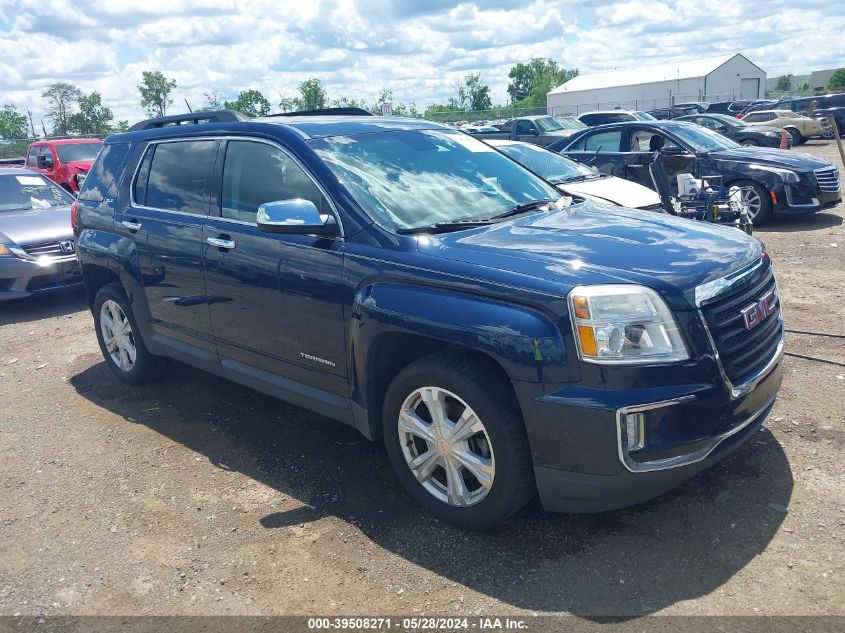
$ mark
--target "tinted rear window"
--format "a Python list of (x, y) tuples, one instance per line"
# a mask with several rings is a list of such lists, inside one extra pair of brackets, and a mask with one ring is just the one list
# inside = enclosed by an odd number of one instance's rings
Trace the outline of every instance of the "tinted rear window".
[(208, 199), (208, 188), (215, 157), (216, 141), (181, 141), (155, 144), (148, 149), (148, 153), (153, 152), (144, 197), (140, 182), (136, 184), (136, 202), (153, 208), (199, 214), (206, 214)]
[(104, 144), (95, 162), (89, 171), (79, 195), (79, 199), (98, 202), (108, 198), (116, 198), (118, 177), (128, 151), (129, 143)]

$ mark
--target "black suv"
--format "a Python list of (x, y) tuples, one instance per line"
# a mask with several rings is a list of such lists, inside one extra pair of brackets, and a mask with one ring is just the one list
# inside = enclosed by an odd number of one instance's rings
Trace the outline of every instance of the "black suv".
[(466, 527), (483, 528), (509, 517), (538, 493), (546, 508), (562, 511), (598, 511), (634, 504), (662, 493), (724, 457), (755, 433), (772, 407), (780, 384), (783, 328), (775, 274), (761, 242), (737, 230), (562, 197), (554, 186), (476, 138), (437, 123), (332, 111), (246, 120), (236, 113), (200, 113), (145, 122), (107, 139), (72, 210), (78, 253), (100, 347), (108, 367), (124, 382), (139, 383), (157, 378), (173, 358), (349, 424), (371, 440), (381, 440), (406, 492), (438, 518)]

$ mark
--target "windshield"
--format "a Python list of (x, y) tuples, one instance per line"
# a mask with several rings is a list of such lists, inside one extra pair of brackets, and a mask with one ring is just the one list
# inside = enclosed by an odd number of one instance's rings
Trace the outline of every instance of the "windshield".
[(672, 133), (697, 152), (711, 152), (740, 147), (737, 143), (714, 131), (704, 127), (693, 124), (687, 124), (679, 123), (671, 129)]
[(544, 117), (542, 118), (535, 119), (535, 122), (542, 132), (549, 132), (564, 129), (564, 126), (556, 119), (552, 117)]
[(56, 145), (55, 147), (60, 163), (66, 163), (76, 161), (93, 161), (102, 147), (102, 142), (93, 142), (89, 143), (80, 143)]
[(586, 129), (588, 126), (579, 120), (573, 117), (560, 117), (555, 119), (560, 125), (562, 129)]
[(712, 115), (712, 119), (714, 119), (718, 124), (734, 128), (743, 127), (747, 127), (749, 124), (740, 119), (739, 119), (725, 115)]
[(404, 130), (314, 139), (310, 145), (360, 205), (380, 224), (397, 229), (412, 229), (451, 221), (488, 218), (507, 212), (516, 206), (542, 200), (558, 199), (560, 195), (553, 187), (481, 141), (459, 131), (443, 130)]
[(578, 178), (593, 177), (598, 176), (598, 171), (591, 167), (576, 162), (561, 155), (530, 144), (508, 144), (496, 146), (500, 151), (527, 168), (549, 181), (558, 184)]
[(657, 118), (646, 112), (640, 111), (636, 111), (631, 114), (638, 120), (645, 121), (652, 120), (657, 120)]
[(72, 204), (74, 198), (60, 187), (36, 174), (21, 171), (21, 174), (6, 174), (0, 175), (0, 212), (40, 209)]

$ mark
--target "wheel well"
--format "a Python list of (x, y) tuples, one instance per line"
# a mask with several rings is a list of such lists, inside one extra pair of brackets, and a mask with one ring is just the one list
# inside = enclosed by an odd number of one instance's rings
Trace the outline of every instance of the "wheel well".
[(85, 284), (86, 295), (90, 306), (93, 307), (94, 301), (98, 291), (104, 286), (110, 283), (119, 282), (119, 278), (114, 272), (107, 268), (92, 264), (87, 264), (83, 266), (83, 276)]
[(411, 334), (397, 333), (387, 333), (378, 338), (373, 344), (368, 355), (367, 366), (367, 404), (371, 438), (376, 439), (382, 437), (382, 411), (385, 395), (392, 380), (402, 369), (417, 360), (441, 351), (452, 351), (472, 357), (475, 361), (489, 370), (516, 399), (510, 379), (500, 364), (487, 354), (458, 345), (449, 344), (438, 340)]

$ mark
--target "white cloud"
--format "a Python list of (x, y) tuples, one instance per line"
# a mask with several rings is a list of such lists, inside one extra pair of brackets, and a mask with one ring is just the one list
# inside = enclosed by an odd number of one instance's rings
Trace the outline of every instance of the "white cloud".
[(563, 3), (546, 0), (427, 0), (147, 0), (137, 3), (91, 0), (4, 0), (0, 18), (0, 100), (32, 111), (37, 122), (46, 106), (40, 94), (49, 82), (69, 81), (87, 92), (98, 90), (119, 119), (137, 120), (143, 117), (137, 87), (143, 70), (157, 69), (178, 80), (172, 110), (183, 111), (183, 98), (196, 107), (204, 101), (203, 93), (214, 89), (230, 100), (242, 89), (259, 88), (275, 105), (281, 95), (293, 95), (299, 83), (309, 77), (320, 77), (331, 96), (372, 100), (384, 87), (392, 90), (397, 99), (422, 106), (452, 97), (456, 83), (469, 72), (481, 72), (495, 102), (505, 102), (509, 67), (535, 56), (549, 57), (586, 72), (638, 66), (740, 51), (774, 76), (789, 72), (797, 74), (845, 64), (845, 7), (825, 0), (768, 0), (763, 17), (733, 0), (571, 0)]

